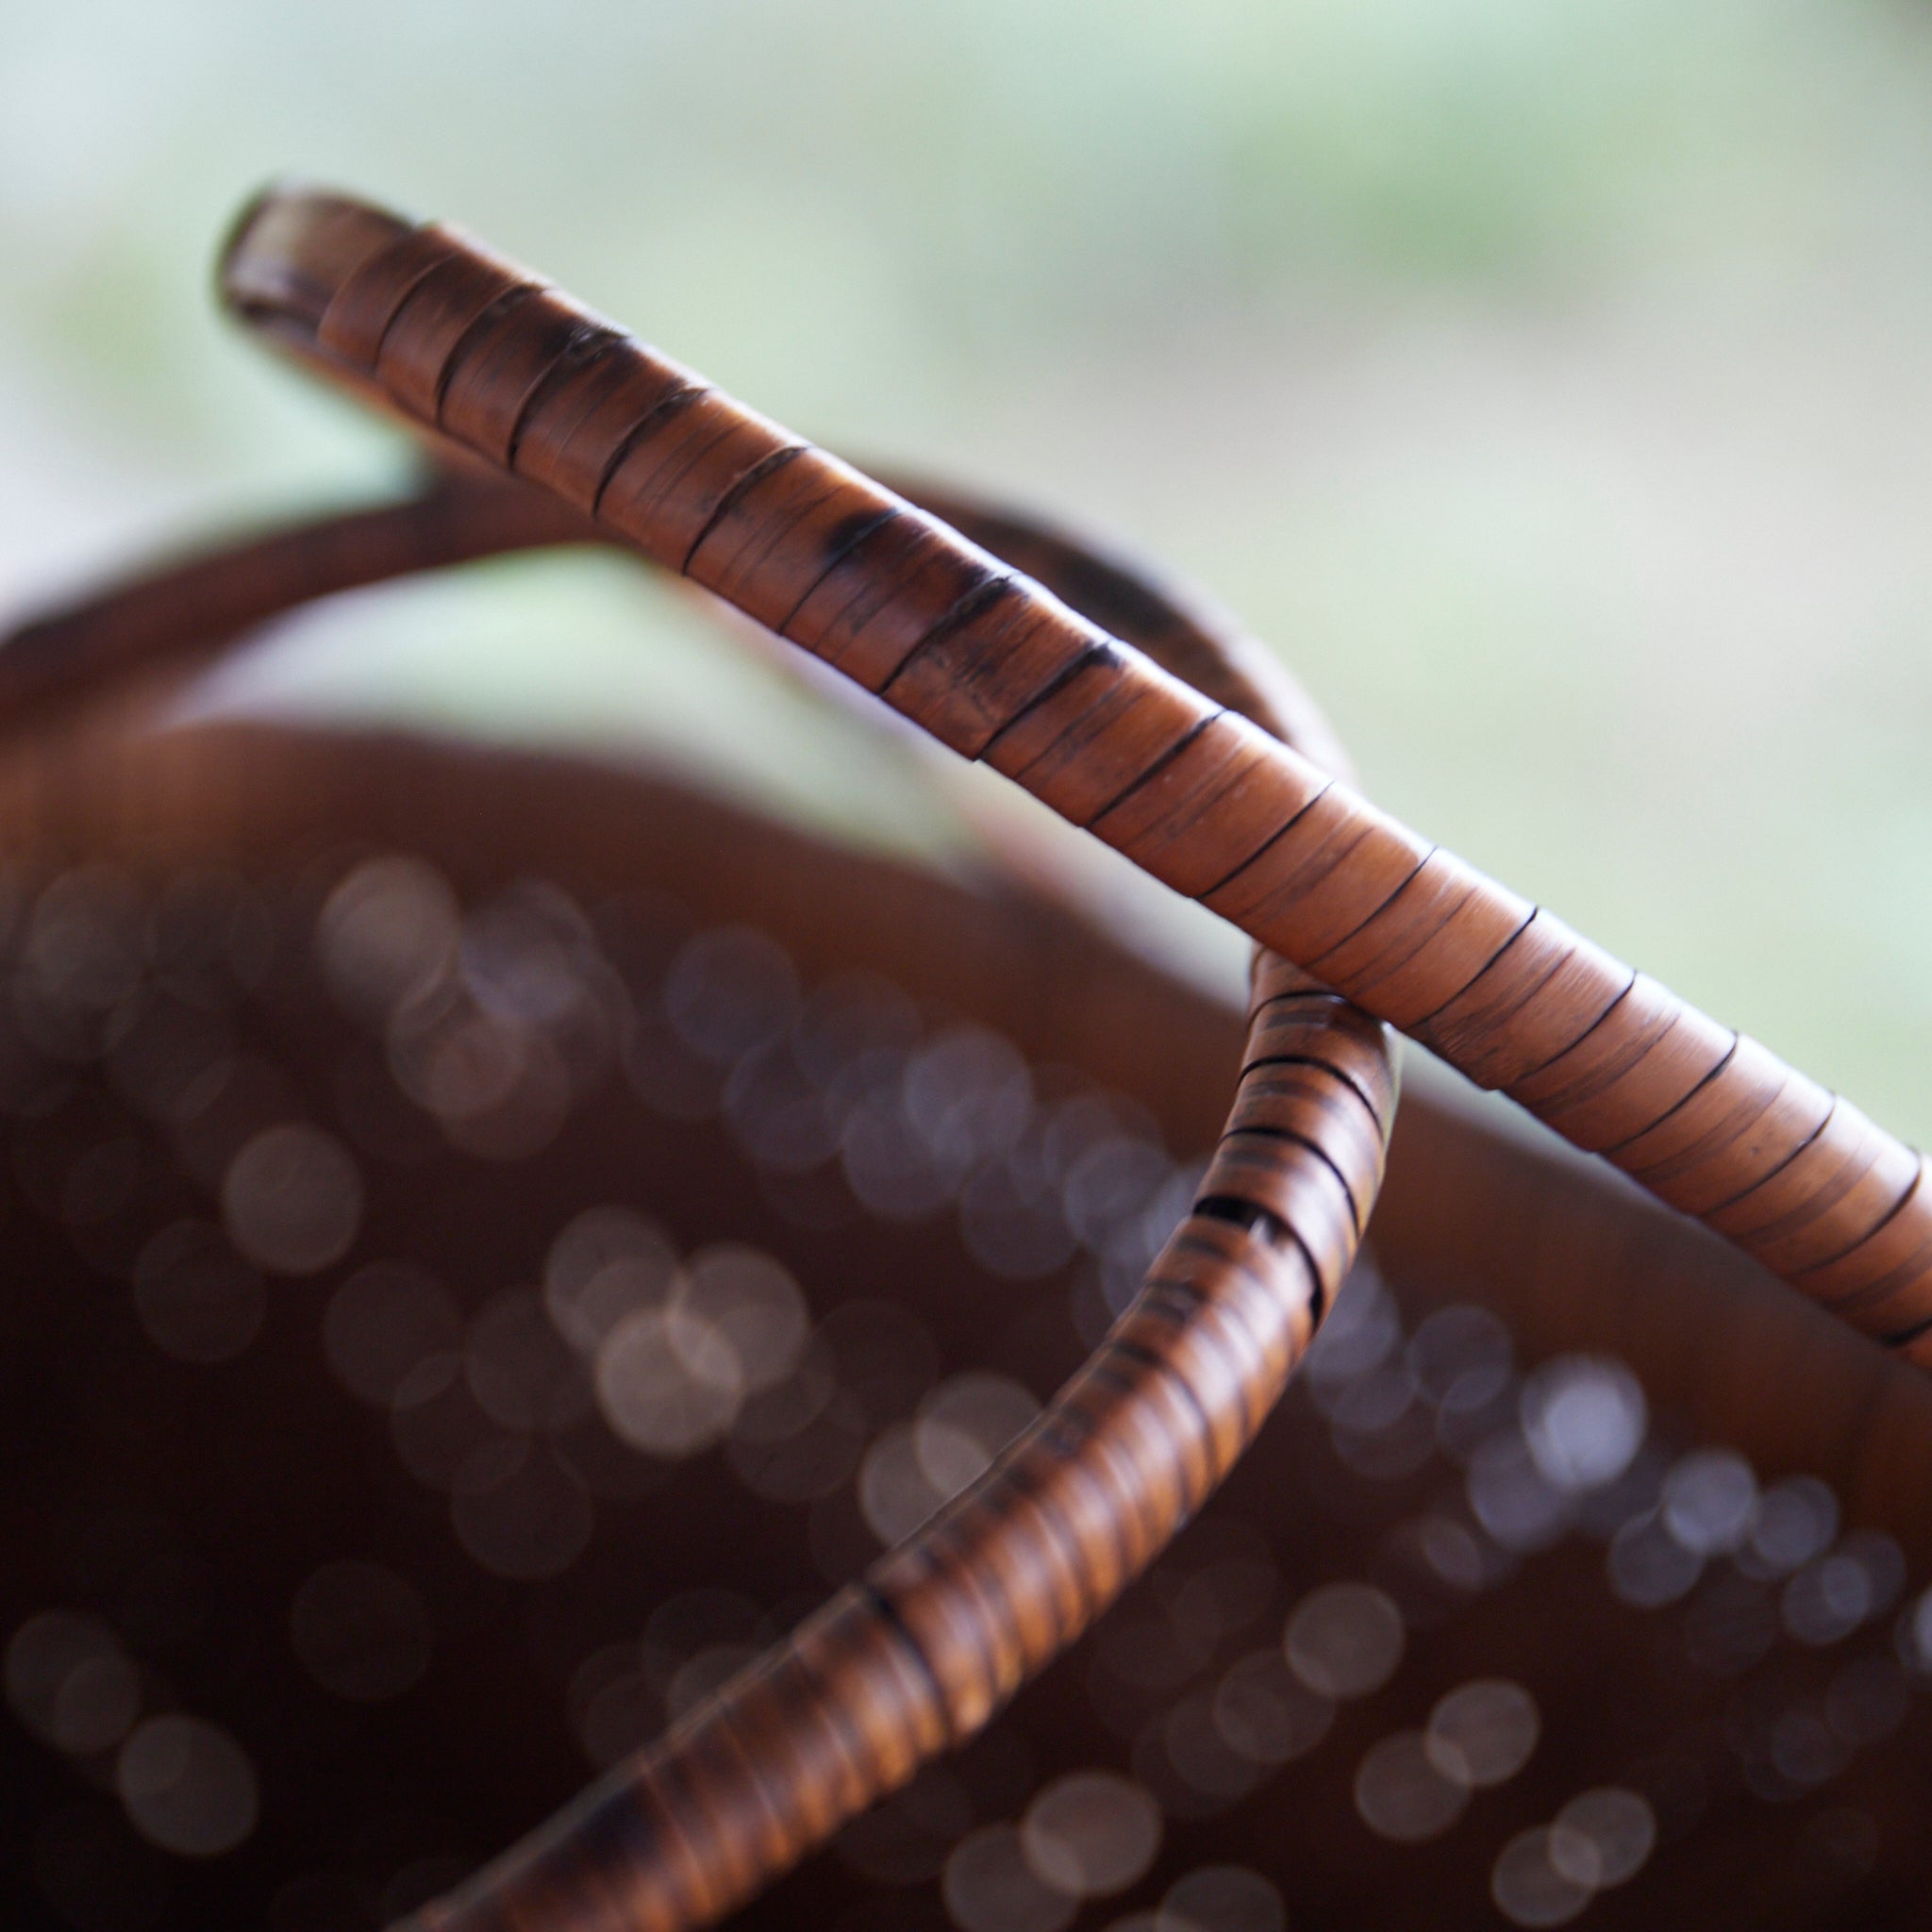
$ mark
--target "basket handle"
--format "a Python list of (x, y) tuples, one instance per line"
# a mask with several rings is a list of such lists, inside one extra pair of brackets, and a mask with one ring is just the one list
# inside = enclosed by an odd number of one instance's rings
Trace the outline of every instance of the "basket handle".
[[(1924, 1160), (1845, 1102), (1391, 818), (1309, 760), (1194, 691), (908, 503), (447, 227), (416, 225), (336, 195), (296, 191), (268, 195), (245, 214), (223, 261), (223, 289), (235, 310), (341, 382), (577, 506), (609, 530), (849, 675), (963, 755), (985, 760), (1165, 882), (1435, 1051), (1481, 1087), (1503, 1090), (1580, 1148), (1597, 1153), (1870, 1335), (1932, 1363), (1932, 1190), (1920, 1187)], [(1270, 964), (1257, 990), (1287, 984)]]

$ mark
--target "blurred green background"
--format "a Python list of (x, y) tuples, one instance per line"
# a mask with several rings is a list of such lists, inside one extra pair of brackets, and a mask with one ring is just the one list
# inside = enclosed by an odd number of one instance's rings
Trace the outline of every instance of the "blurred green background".
[[(852, 0), (279, 5), (0, 4), (0, 608), (18, 610), (192, 534), (393, 488), (400, 446), (231, 334), (212, 309), (208, 265), (227, 218), (264, 177), (291, 171), (461, 221), (792, 425), (863, 459), (896, 460), (1012, 493), (1154, 549), (1277, 643), (1333, 713), (1378, 801), (1918, 1137), (1932, 1133), (1932, 12), (1881, 0), (1194, 0), (1192, 5)], [(609, 748), (656, 745), (728, 785), (884, 841), (957, 850), (948, 808), (914, 808), (908, 765), (613, 562), (557, 558), (491, 567), (295, 625), (225, 686), (228, 702), (321, 707)], [(1206, 920), (1158, 917), (1162, 941), (1221, 975), (1238, 955)]]

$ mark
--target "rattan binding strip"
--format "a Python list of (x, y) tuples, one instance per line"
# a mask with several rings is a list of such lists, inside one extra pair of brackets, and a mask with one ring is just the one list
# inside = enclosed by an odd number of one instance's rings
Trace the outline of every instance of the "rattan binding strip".
[[(1274, 1403), (1352, 1259), (1379, 1187), (1395, 1094), (1392, 1041), (1384, 1028), (1324, 989), (1285, 978), (1254, 1010), (1235, 1107), (1191, 1213), (1158, 1257), (1136, 1302), (1076, 1376), (978, 1483), (645, 1753), (615, 1772), (458, 1893), (419, 1915), (425, 1927), (562, 1932), (699, 1924), (751, 1895), (845, 1821), (980, 1727), (1026, 1677), (1056, 1657), (1172, 1539), (1233, 1464)], [(236, 628), (324, 592), (447, 561), (592, 534), (527, 489), (468, 476), (441, 480), (418, 500), (266, 537), (26, 626), (0, 646), (0, 720), (214, 647)], [(1082, 585), (1153, 649), (1176, 655), (1272, 726), (1319, 716), (1264, 657), (1239, 671), (1240, 639), (1189, 613), (1133, 572), (1024, 521), (959, 506), (1071, 589)], [(8, 685), (5, 667), (23, 638), (20, 678)]]
[(224, 260), (224, 288), (235, 310), (352, 387), (575, 505), (610, 531), (845, 673), (965, 756), (983, 759), (1169, 884), (1432, 1049), (1481, 1086), (1504, 1091), (1580, 1148), (1599, 1154), (1869, 1334), (1932, 1362), (1932, 1200), (1922, 1158), (1824, 1089), (1381, 812), (1323, 769), (1157, 666), (929, 516), (448, 227), (422, 226), (326, 193), (269, 195), (246, 214)]

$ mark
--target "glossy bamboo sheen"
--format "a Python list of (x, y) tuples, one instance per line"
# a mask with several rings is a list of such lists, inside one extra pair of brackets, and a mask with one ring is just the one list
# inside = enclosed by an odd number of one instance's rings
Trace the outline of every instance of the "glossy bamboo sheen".
[[(967, 1740), (1156, 1557), (1234, 1464), (1274, 1406), (1353, 1258), (1377, 1193), (1396, 1091), (1388, 1031), (1329, 991), (1273, 961), (1254, 1008), (1235, 1104), (1191, 1214), (1155, 1262), (1142, 1292), (1075, 1378), (979, 1482), (645, 1752), (422, 1920), (442, 1927), (669, 1927), (704, 1923), (741, 1902), (934, 1756)], [(415, 502), (266, 539), (27, 627), (0, 655), (21, 668), (0, 701), (15, 716), (218, 643), (228, 629), (325, 591), (467, 556), (587, 534), (525, 490), (453, 478)], [(1259, 657), (1240, 672), (1241, 646), (1142, 583), (1050, 533), (959, 506), (991, 537), (1024, 546), (1041, 569), (1103, 601), (1150, 649), (1175, 654), (1275, 729), (1303, 715), (1321, 744), (1324, 728), (1287, 677)]]
[(1483, 1087), (1501, 1089), (1580, 1148), (1597, 1153), (1870, 1335), (1932, 1361), (1932, 1191), (1920, 1188), (1924, 1159), (1841, 1100), (1379, 811), (1326, 771), (1159, 667), (937, 521), (443, 225), (417, 226), (339, 196), (274, 194), (248, 211), (225, 258), (224, 290), (235, 310), (352, 388), (543, 489), (870, 689), (962, 755), (985, 760), (1177, 891), (1221, 913), (1278, 957), (1257, 978), (1264, 1001), (1299, 968), (1423, 1042)]

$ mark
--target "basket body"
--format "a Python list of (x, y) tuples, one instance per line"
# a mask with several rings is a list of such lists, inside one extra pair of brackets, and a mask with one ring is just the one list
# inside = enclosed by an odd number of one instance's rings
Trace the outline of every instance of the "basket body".
[[(113, 1754), (71, 1754), (9, 1725), (25, 1922), (92, 1909), (125, 1921), (367, 1925), (415, 1905), (566, 1796), (596, 1758), (649, 1731), (679, 1667), (769, 1633), (875, 1548), (853, 1473), (824, 1498), (779, 1503), (747, 1486), (744, 1441), (675, 1464), (583, 1433), (531, 1434), (532, 1454), (567, 1462), (592, 1510), (583, 1546), (552, 1576), (491, 1515), (516, 1475), (465, 1496), (402, 1417), (356, 1397), (329, 1363), (327, 1310), (370, 1257), (408, 1258), (443, 1281), (473, 1325), (492, 1298), (540, 1278), (546, 1241), (585, 1208), (617, 1201), (655, 1214), (683, 1249), (751, 1241), (791, 1269), (817, 1316), (887, 1299), (927, 1339), (924, 1386), (991, 1371), (1044, 1394), (1083, 1355), (1075, 1265), (1024, 1283), (989, 1274), (955, 1202), (912, 1224), (868, 1213), (836, 1158), (806, 1186), (747, 1153), (745, 1116), (609, 1061), (541, 1147), (514, 1153), (406, 1104), (351, 1132), (337, 1083), (369, 1043), (317, 966), (313, 921), (337, 881), (375, 854), (408, 852), (438, 869), (475, 913), (537, 877), (566, 892), (625, 959), (605, 908), (629, 906), (637, 1009), (668, 952), (753, 914), (810, 990), (863, 965), (895, 983), (939, 1024), (987, 1026), (1060, 1080), (1145, 1108), (1173, 1159), (1208, 1144), (1241, 1042), (1241, 1019), (1160, 978), (1066, 916), (841, 855), (655, 780), (391, 741), (226, 728), (133, 742), (80, 738), (13, 764), (5, 828), (18, 880), (119, 874), (147, 908), (213, 877), (242, 883), (293, 944), (227, 1008), (237, 1039), (352, 1150), (367, 1193), (353, 1252), (313, 1276), (272, 1278), (258, 1337), (225, 1362), (184, 1361), (153, 1340), (125, 1275), (159, 1223), (221, 1217), (217, 1183), (94, 1214), (74, 1174), (94, 1146), (160, 1135), (101, 1062), (75, 1062), (62, 1104), (15, 1086), (8, 1526), (8, 1630), (51, 1609), (106, 1618), (142, 1674), (143, 1712), (190, 1711), (239, 1740), (255, 1770), (259, 1820), (242, 1846), (218, 1858), (175, 1857), (140, 1841), (111, 1787)], [(1352, 1285), (1331, 1352), (1154, 1575), (985, 1736), (746, 1910), (746, 1923), (948, 1924), (947, 1862), (1072, 1774), (1132, 1776), (1164, 1807), (1158, 1857), (1121, 1897), (1087, 1907), (1095, 1924), (1222, 1863), (1260, 1874), (1302, 1923), (1407, 1923), (1423, 1897), (1442, 1923), (1494, 1924), (1496, 1858), (1590, 1789), (1641, 1790), (1664, 1839), (1635, 1877), (1590, 1901), (1588, 1923), (1907, 1924), (1921, 1890), (1924, 1705), (1893, 1639), (1907, 1587), (1829, 1642), (1791, 1635), (1782, 1578), (1753, 1578), (1715, 1554), (1679, 1598), (1644, 1609), (1618, 1595), (1601, 1511), (1574, 1510), (1552, 1535), (1509, 1524), (1437, 1402), (1376, 1409), (1372, 1388), (1441, 1306), (1484, 1307), (1513, 1335), (1517, 1374), (1579, 1350), (1626, 1359), (1646, 1388), (1653, 1457), (1735, 1444), (1766, 1485), (1807, 1472), (1829, 1481), (1850, 1528), (1886, 1533), (1918, 1581), (1927, 1548), (1921, 1386), (1707, 1238), (1556, 1158), (1533, 1156), (1411, 1094), (1377, 1223), (1376, 1276)], [(1337, 1699), (1320, 1735), (1277, 1766), (1229, 1750), (1211, 1715), (1281, 1652), (1294, 1612), (1335, 1583), (1376, 1590), (1404, 1613), (1402, 1659), (1375, 1690)], [(1530, 1758), (1420, 1843), (1381, 1836), (1357, 1804), (1362, 1767), (1461, 1686), (1503, 1679), (1529, 1691), (1541, 1724)], [(348, 1560), (404, 1577), (429, 1616), (430, 1662), (403, 1690), (369, 1701), (328, 1690), (296, 1646), (293, 1606), (315, 1574)], [(1814, 1784), (1779, 1772), (1780, 1720), (1857, 1723), (1877, 1734), (1838, 1745)], [(1461, 1578), (1422, 1533), (1451, 1525), (1487, 1566)], [(1799, 1407), (1770, 1394), (1801, 1362), (1815, 1398)], [(1057, 1011), (1050, 991), (1073, 977), (1106, 997)], [(1510, 1435), (1507, 1401), (1483, 1438)]]

